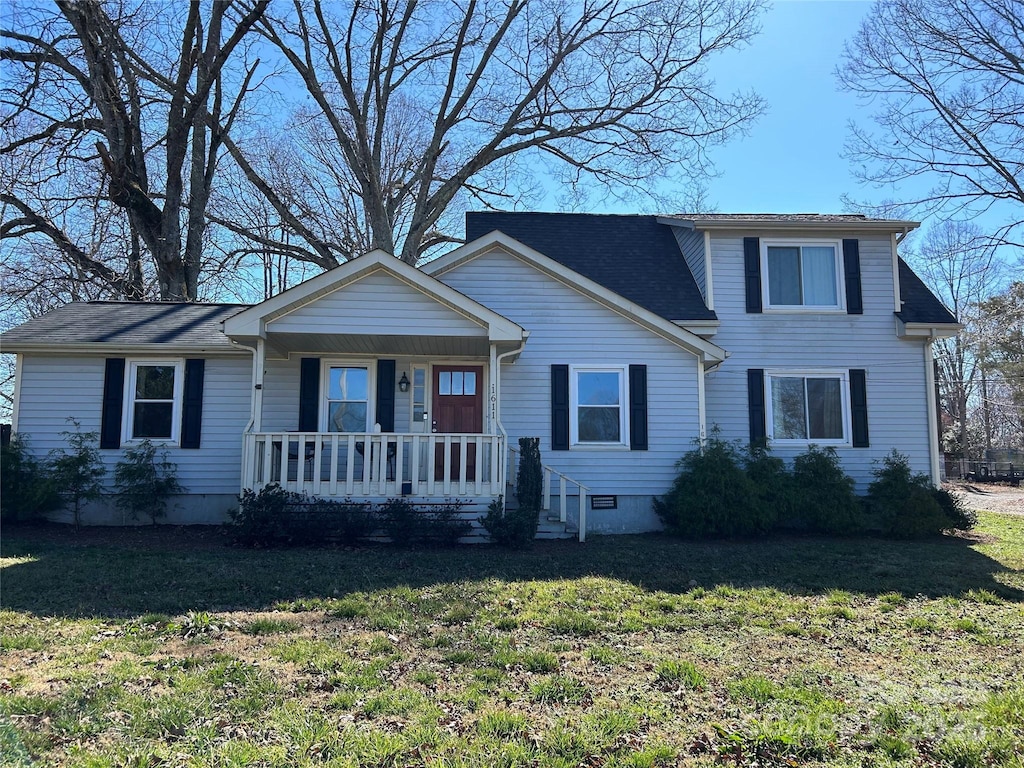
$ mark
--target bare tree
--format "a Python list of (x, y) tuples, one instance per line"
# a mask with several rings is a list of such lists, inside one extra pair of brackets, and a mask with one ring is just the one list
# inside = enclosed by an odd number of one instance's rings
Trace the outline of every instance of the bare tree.
[[(269, 201), (292, 241), (265, 244), (289, 254), (302, 247), (306, 259), (328, 269), (367, 246), (381, 248), (414, 264), (435, 245), (455, 240), (443, 218), (468, 199), (482, 205), (513, 205), (549, 172), (571, 187), (596, 181), (615, 191), (645, 189), (653, 180), (670, 174), (681, 183), (707, 175), (707, 150), (741, 130), (762, 110), (761, 99), (751, 94), (717, 95), (708, 73), (709, 61), (720, 51), (741, 46), (754, 34), (762, 0), (674, 0), (562, 2), (558, 0), (356, 0), (339, 4), (295, 0), (285, 15), (264, 15), (255, 26), (289, 64), (310, 104), (293, 117), (292, 147), (300, 162), (273, 167), (265, 154), (228, 135), (223, 142), (252, 185)], [(254, 233), (235, 220), (235, 233), (248, 240)]]
[[(139, 262), (142, 248), (151, 259), (161, 299), (193, 300), (197, 299), (208, 204), (221, 145), (221, 132), (229, 130), (249, 81), (244, 76), (234, 99), (229, 101), (224, 75), (225, 64), (265, 10), (269, 0), (257, 0), (235, 19), (231, 0), (205, 5), (195, 1), (182, 7), (183, 17), (169, 6), (170, 18), (143, 16), (147, 8), (89, 0), (56, 0), (57, 16), (41, 10), (25, 11), (16, 28), (2, 30), (6, 140), (0, 154), (37, 157), (55, 162), (48, 174), (63, 176), (72, 166), (85, 164), (97, 185), (88, 196), (40, 193), (38, 167), (20, 187), (13, 178), (6, 178), (0, 199), (4, 207), (3, 237), (43, 237), (82, 273), (127, 297), (138, 297), (145, 291)], [(84, 204), (96, 205), (101, 184), (107, 200), (126, 215), (133, 243), (128, 251), (127, 270), (120, 272), (89, 252), (94, 242), (83, 243), (69, 233), (67, 224)], [(167, 47), (163, 41), (177, 37), (177, 46)]]
[(976, 414), (975, 403), (980, 399), (977, 392), (981, 358), (979, 346), (981, 333), (978, 321), (978, 305), (997, 291), (1001, 283), (1002, 266), (993, 247), (981, 228), (971, 222), (948, 220), (932, 226), (926, 232), (918, 253), (910, 257), (924, 280), (949, 309), (965, 324), (964, 330), (955, 337), (936, 341), (934, 345), (935, 358), (938, 363), (941, 407), (956, 426), (955, 440), (950, 441), (963, 458), (970, 458), (973, 449), (978, 449), (977, 441), (972, 439), (971, 420)]
[(930, 190), (909, 201), (923, 214), (942, 209), (964, 217), (964, 209), (984, 210), (1001, 203), (1011, 212), (1006, 225), (995, 234), (995, 240), (1011, 243), (1024, 219), (1024, 41), (1024, 4), (1019, 0), (879, 0), (871, 10), (856, 36), (847, 43), (837, 75), (842, 86), (862, 97), (874, 109), (873, 118), (877, 131), (853, 124), (847, 150), (854, 174), (862, 181), (880, 187), (920, 178), (930, 180)]

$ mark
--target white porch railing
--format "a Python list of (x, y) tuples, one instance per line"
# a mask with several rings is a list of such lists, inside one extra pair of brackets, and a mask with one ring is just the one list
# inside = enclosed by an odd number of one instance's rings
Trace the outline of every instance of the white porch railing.
[(497, 497), (503, 493), (505, 485), (504, 437), (497, 435), (469, 434), (335, 433), (260, 432), (243, 435), (243, 488), (257, 491), (274, 482), (286, 489), (321, 497), (388, 498), (402, 495), (458, 497)]
[[(552, 488), (553, 477), (558, 479), (559, 514), (559, 521), (564, 525), (567, 521), (567, 502), (570, 486), (575, 486), (578, 499), (578, 540), (583, 543), (586, 537), (587, 517), (587, 499), (590, 488), (546, 465), (542, 464), (543, 481), (542, 492), (542, 511), (550, 511), (553, 495)], [(507, 451), (509, 464), (507, 475), (509, 485), (514, 486), (517, 478), (520, 451), (509, 444)]]

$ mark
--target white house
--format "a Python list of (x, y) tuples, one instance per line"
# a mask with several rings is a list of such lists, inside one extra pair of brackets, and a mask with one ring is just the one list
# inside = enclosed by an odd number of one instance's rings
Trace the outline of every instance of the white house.
[[(126, 444), (146, 438), (166, 445), (187, 490), (168, 522), (222, 522), (240, 490), (276, 483), (317, 496), (382, 500), (402, 495), (417, 503), (459, 498), (476, 510), (509, 491), (518, 437), (540, 437), (551, 522), (542, 529), (549, 535), (644, 531), (659, 527), (650, 500), (670, 487), (677, 459), (716, 425), (725, 439), (767, 440), (786, 458), (813, 444), (833, 446), (863, 491), (875, 462), (895, 447), (937, 481), (939, 461), (931, 340), (957, 333), (958, 323), (897, 256), (897, 242), (916, 223), (849, 216), (789, 215), (598, 216), (581, 214), (472, 213), (467, 216), (467, 244), (416, 270), (379, 250), (360, 257), (255, 306), (95, 302), (70, 304), (2, 334), (2, 351), (18, 354), (14, 428), (40, 454), (58, 446), (69, 415), (100, 435), (103, 455), (112, 467)], [(120, 516), (101, 504), (89, 512), (92, 523), (119, 522)]]

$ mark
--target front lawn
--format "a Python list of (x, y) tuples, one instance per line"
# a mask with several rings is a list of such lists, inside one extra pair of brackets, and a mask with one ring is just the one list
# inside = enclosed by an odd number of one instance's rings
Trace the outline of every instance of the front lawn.
[(692, 544), (661, 537), (598, 537), (585, 544), (548, 541), (523, 554), (479, 547), (409, 552), (380, 547), (361, 550), (243, 550), (225, 547), (222, 532), (5, 529), (0, 574), (0, 762), (13, 765), (154, 766), (162, 765), (523, 766), (673, 765), (1024, 766), (1019, 747), (1024, 739), (1024, 518), (983, 514), (974, 537), (922, 543), (787, 538), (761, 542)]

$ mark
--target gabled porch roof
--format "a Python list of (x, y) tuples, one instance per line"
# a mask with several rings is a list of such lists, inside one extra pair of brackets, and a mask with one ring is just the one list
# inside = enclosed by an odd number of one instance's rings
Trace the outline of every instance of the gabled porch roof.
[(517, 348), (529, 334), (520, 326), (425, 273), (378, 249), (318, 276), (229, 318), (224, 325), (224, 334), (237, 341), (250, 344), (259, 339), (266, 341), (270, 354), (286, 355), (291, 352), (410, 355), (487, 356), (492, 343), (501, 351)]

